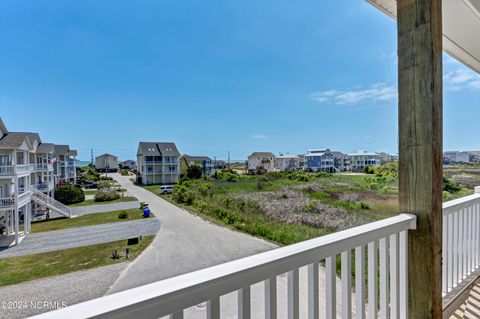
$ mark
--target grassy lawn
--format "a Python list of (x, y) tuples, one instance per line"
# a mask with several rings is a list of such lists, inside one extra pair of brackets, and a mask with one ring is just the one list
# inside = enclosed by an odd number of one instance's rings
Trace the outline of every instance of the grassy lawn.
[(86, 206), (91, 205), (108, 204), (122, 202), (134, 201), (138, 200), (134, 197), (132, 196), (124, 196), (126, 197), (121, 197), (118, 199), (110, 201), (98, 202), (97, 202), (93, 199), (86, 200), (80, 203), (68, 205), (68, 206), (73, 207)]
[[(155, 236), (149, 236), (142, 239), (138, 245), (127, 246), (127, 240), (124, 240), (101, 244), (50, 252), (41, 253), (32, 255), (0, 259), (0, 286), (12, 285), (31, 280), (52, 276), (64, 274), (76, 271), (125, 262), (125, 248), (130, 247), (129, 260), (132, 260), (140, 254), (152, 241)], [(120, 259), (112, 259), (112, 251), (116, 249), (120, 252)]]
[[(143, 218), (143, 212), (139, 209), (129, 209), (127, 210), (120, 210), (108, 212), (104, 212), (88, 214), (73, 218), (65, 219), (56, 219), (45, 221), (32, 222), (32, 232), (41, 232), (57, 230), (76, 227), (87, 226), (109, 223), (118, 222), (129, 221)], [(122, 219), (118, 217), (121, 212), (128, 212), (128, 218)]]

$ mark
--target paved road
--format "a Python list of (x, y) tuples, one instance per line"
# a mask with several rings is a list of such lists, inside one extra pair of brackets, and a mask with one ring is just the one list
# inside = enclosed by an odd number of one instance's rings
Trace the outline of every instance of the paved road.
[(113, 293), (195, 270), (243, 257), (275, 248), (276, 245), (257, 238), (209, 223), (175, 206), (144, 189), (135, 185), (128, 179), (132, 177), (117, 174), (110, 175), (115, 179), (134, 196), (140, 201), (147, 202), (154, 213), (160, 219), (162, 226), (153, 243), (130, 265), (113, 286), (109, 293)]
[[(72, 305), (84, 301), (100, 297), (105, 293), (118, 277), (120, 273), (129, 263), (122, 263), (113, 265), (46, 278), (30, 281), (16, 285), (0, 287), (0, 300), (2, 303), (0, 306), (0, 318), (10, 318), (8, 319), (23, 318), (51, 310), (42, 307), (38, 308), (38, 305), (45, 301), (50, 302), (64, 302), (68, 305)], [(20, 309), (3, 309), (3, 302), (21, 302), (27, 307)]]
[(72, 228), (61, 230), (29, 234), (20, 244), (4, 250), (0, 251), (0, 259), (10, 257), (64, 249), (84, 246), (120, 240), (140, 235), (155, 235), (160, 229), (160, 221), (156, 218), (145, 219), (81, 227)]
[(72, 215), (82, 215), (101, 212), (106, 212), (125, 209), (139, 208), (139, 201), (130, 201), (128, 202), (122, 202), (107, 204), (90, 205), (84, 206), (72, 207)]

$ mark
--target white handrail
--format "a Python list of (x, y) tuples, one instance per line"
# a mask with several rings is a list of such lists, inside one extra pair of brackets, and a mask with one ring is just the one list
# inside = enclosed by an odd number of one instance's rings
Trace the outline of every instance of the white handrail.
[(0, 198), (0, 207), (3, 208), (7, 208), (14, 207), (15, 205), (15, 199), (12, 197), (6, 197), (4, 198)]
[(448, 294), (474, 272), (480, 268), (480, 188), (477, 187), (474, 194), (450, 201), (443, 204), (443, 229), (442, 252), (443, 263), (442, 264), (442, 290), (444, 296)]
[(31, 192), (32, 190), (33, 199), (38, 198), (39, 198), (42, 203), (59, 212), (60, 213), (69, 217), (71, 216), (71, 208), (63, 204), (51, 197), (32, 187)]
[[(308, 307), (309, 311), (319, 311), (318, 271), (319, 261), (326, 259), (326, 288), (326, 312), (331, 318), (336, 318), (335, 261), (338, 254), (342, 254), (342, 296), (347, 302), (342, 304), (342, 312), (351, 313), (351, 284), (352, 250), (355, 249), (355, 266), (361, 265), (356, 270), (357, 287), (363, 291), (365, 287), (365, 247), (368, 243), (368, 288), (368, 302), (377, 316), (377, 299), (379, 286), (381, 295), (390, 293), (391, 297), (380, 297), (380, 311), (389, 311), (392, 318), (405, 318), (407, 277), (407, 230), (415, 228), (416, 217), (408, 214), (402, 214), (391, 218), (284, 247), (171, 278), (103, 297), (37, 316), (34, 318), (159, 318), (170, 314), (175, 318), (183, 318), (183, 310), (207, 300), (207, 312), (217, 314), (211, 318), (219, 318), (219, 310), (220, 296), (239, 290), (239, 313), (250, 310), (250, 286), (256, 283), (265, 281), (268, 288), (272, 283), (276, 286), (276, 276), (288, 272), (289, 311), (297, 317), (299, 310), (299, 291), (298, 283), (299, 267), (309, 266), (309, 298), (314, 304)], [(273, 305), (276, 310), (276, 293), (269, 293), (277, 288), (265, 290), (266, 304)], [(366, 302), (365, 293), (358, 293), (356, 302), (360, 305)], [(393, 262), (385, 263), (388, 254)], [(377, 251), (380, 253), (380, 263), (378, 267)], [(375, 270), (380, 268), (380, 278)]]

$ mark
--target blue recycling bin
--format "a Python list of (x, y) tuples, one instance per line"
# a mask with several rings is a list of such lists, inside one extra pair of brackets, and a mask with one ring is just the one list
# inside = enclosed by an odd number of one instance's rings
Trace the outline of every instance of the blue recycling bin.
[(144, 218), (149, 218), (150, 216), (150, 209), (147, 207), (145, 207), (143, 211), (143, 214)]

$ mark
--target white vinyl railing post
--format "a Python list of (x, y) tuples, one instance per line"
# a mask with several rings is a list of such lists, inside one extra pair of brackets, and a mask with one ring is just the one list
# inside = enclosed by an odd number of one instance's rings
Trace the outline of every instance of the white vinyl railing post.
[(288, 319), (299, 319), (299, 269), (295, 269), (291, 271), (287, 274), (288, 279)]
[(336, 257), (334, 256), (332, 257), (327, 257), (325, 261), (326, 271), (326, 289), (325, 293), (326, 307), (325, 306), (326, 312), (326, 319), (336, 319)]
[(276, 276), (269, 279), (265, 280), (264, 285), (265, 283), (265, 319), (276, 319), (277, 317), (277, 280)]
[(220, 319), (220, 302), (219, 297), (207, 301), (207, 319)]
[(377, 292), (378, 278), (377, 248), (378, 246), (376, 241), (368, 243), (368, 302), (369, 306), (368, 313), (368, 319), (375, 319), (378, 317), (377, 314), (378, 296)]
[(308, 265), (308, 319), (319, 319), (319, 266), (317, 261), (313, 263)]
[(342, 305), (341, 311), (342, 319), (350, 319), (352, 315), (352, 306), (351, 295), (352, 291), (351, 286), (351, 275), (352, 277), (351, 271), (352, 267), (351, 252), (352, 251), (348, 250), (341, 253), (341, 272), (342, 292), (341, 296), (342, 300), (341, 307)]
[(355, 284), (356, 306), (356, 319), (365, 319), (365, 276), (364, 278), (365, 270), (365, 250), (364, 246), (360, 246), (355, 248)]
[(249, 286), (242, 289), (238, 290), (238, 319), (250, 319), (251, 313), (251, 299), (250, 286)]

